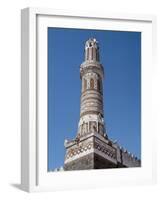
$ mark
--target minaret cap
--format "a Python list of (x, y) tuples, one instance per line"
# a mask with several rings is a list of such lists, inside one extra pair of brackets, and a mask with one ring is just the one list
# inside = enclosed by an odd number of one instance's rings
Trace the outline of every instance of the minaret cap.
[(99, 48), (98, 44), (98, 40), (97, 42), (96, 38), (89, 38), (86, 42), (85, 46), (86, 48), (93, 47), (98, 49)]

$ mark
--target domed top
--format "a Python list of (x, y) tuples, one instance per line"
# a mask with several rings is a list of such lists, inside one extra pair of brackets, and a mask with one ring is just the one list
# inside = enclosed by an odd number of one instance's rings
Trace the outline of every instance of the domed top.
[(99, 48), (98, 43), (98, 41), (94, 38), (89, 38), (86, 42), (85, 46), (86, 48), (93, 47), (98, 49)]

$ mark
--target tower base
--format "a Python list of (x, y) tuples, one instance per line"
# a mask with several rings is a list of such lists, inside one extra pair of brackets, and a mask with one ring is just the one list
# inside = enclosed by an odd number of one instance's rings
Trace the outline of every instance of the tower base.
[(77, 170), (98, 169), (117, 168), (128, 167), (139, 167), (141, 166), (141, 162), (137, 158), (130, 154), (126, 151), (120, 148), (118, 144), (113, 142), (108, 139), (97, 133), (90, 133), (80, 138), (79, 139), (70, 141), (65, 144), (66, 149), (66, 153), (64, 165), (64, 170)]
[(113, 168), (117, 168), (117, 165), (114, 163), (113, 163), (94, 153), (91, 153), (87, 155), (77, 159), (65, 164), (64, 166), (64, 170), (66, 171), (73, 170), (81, 170), (98, 169), (102, 169)]

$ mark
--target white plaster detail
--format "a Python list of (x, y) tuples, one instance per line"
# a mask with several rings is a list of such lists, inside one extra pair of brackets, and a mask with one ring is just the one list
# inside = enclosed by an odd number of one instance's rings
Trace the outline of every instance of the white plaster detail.
[(97, 89), (97, 79), (94, 79), (94, 89)]
[(96, 121), (102, 123), (102, 118), (99, 118), (101, 117), (95, 114), (89, 114), (91, 115), (86, 115), (80, 118), (79, 122), (79, 126), (83, 124), (83, 121), (85, 123), (91, 121)]
[(90, 89), (90, 79), (88, 77), (87, 82), (87, 89)]

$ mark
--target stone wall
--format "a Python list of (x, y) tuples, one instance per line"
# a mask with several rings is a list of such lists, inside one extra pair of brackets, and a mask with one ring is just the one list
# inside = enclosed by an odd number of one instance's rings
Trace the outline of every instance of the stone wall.
[(67, 170), (74, 170), (93, 169), (99, 169), (112, 168), (133, 167), (138, 167), (142, 166), (140, 160), (122, 148), (116, 143), (113, 142), (107, 138), (105, 138), (99, 134), (97, 133), (90, 133), (80, 138), (80, 140), (76, 140), (70, 141), (65, 144), (66, 149), (66, 153), (64, 165), (64, 169)]
[(64, 166), (64, 170), (68, 171), (73, 170), (81, 170), (94, 169), (94, 155), (95, 154), (91, 153), (87, 155), (76, 159), (70, 162), (65, 164)]

